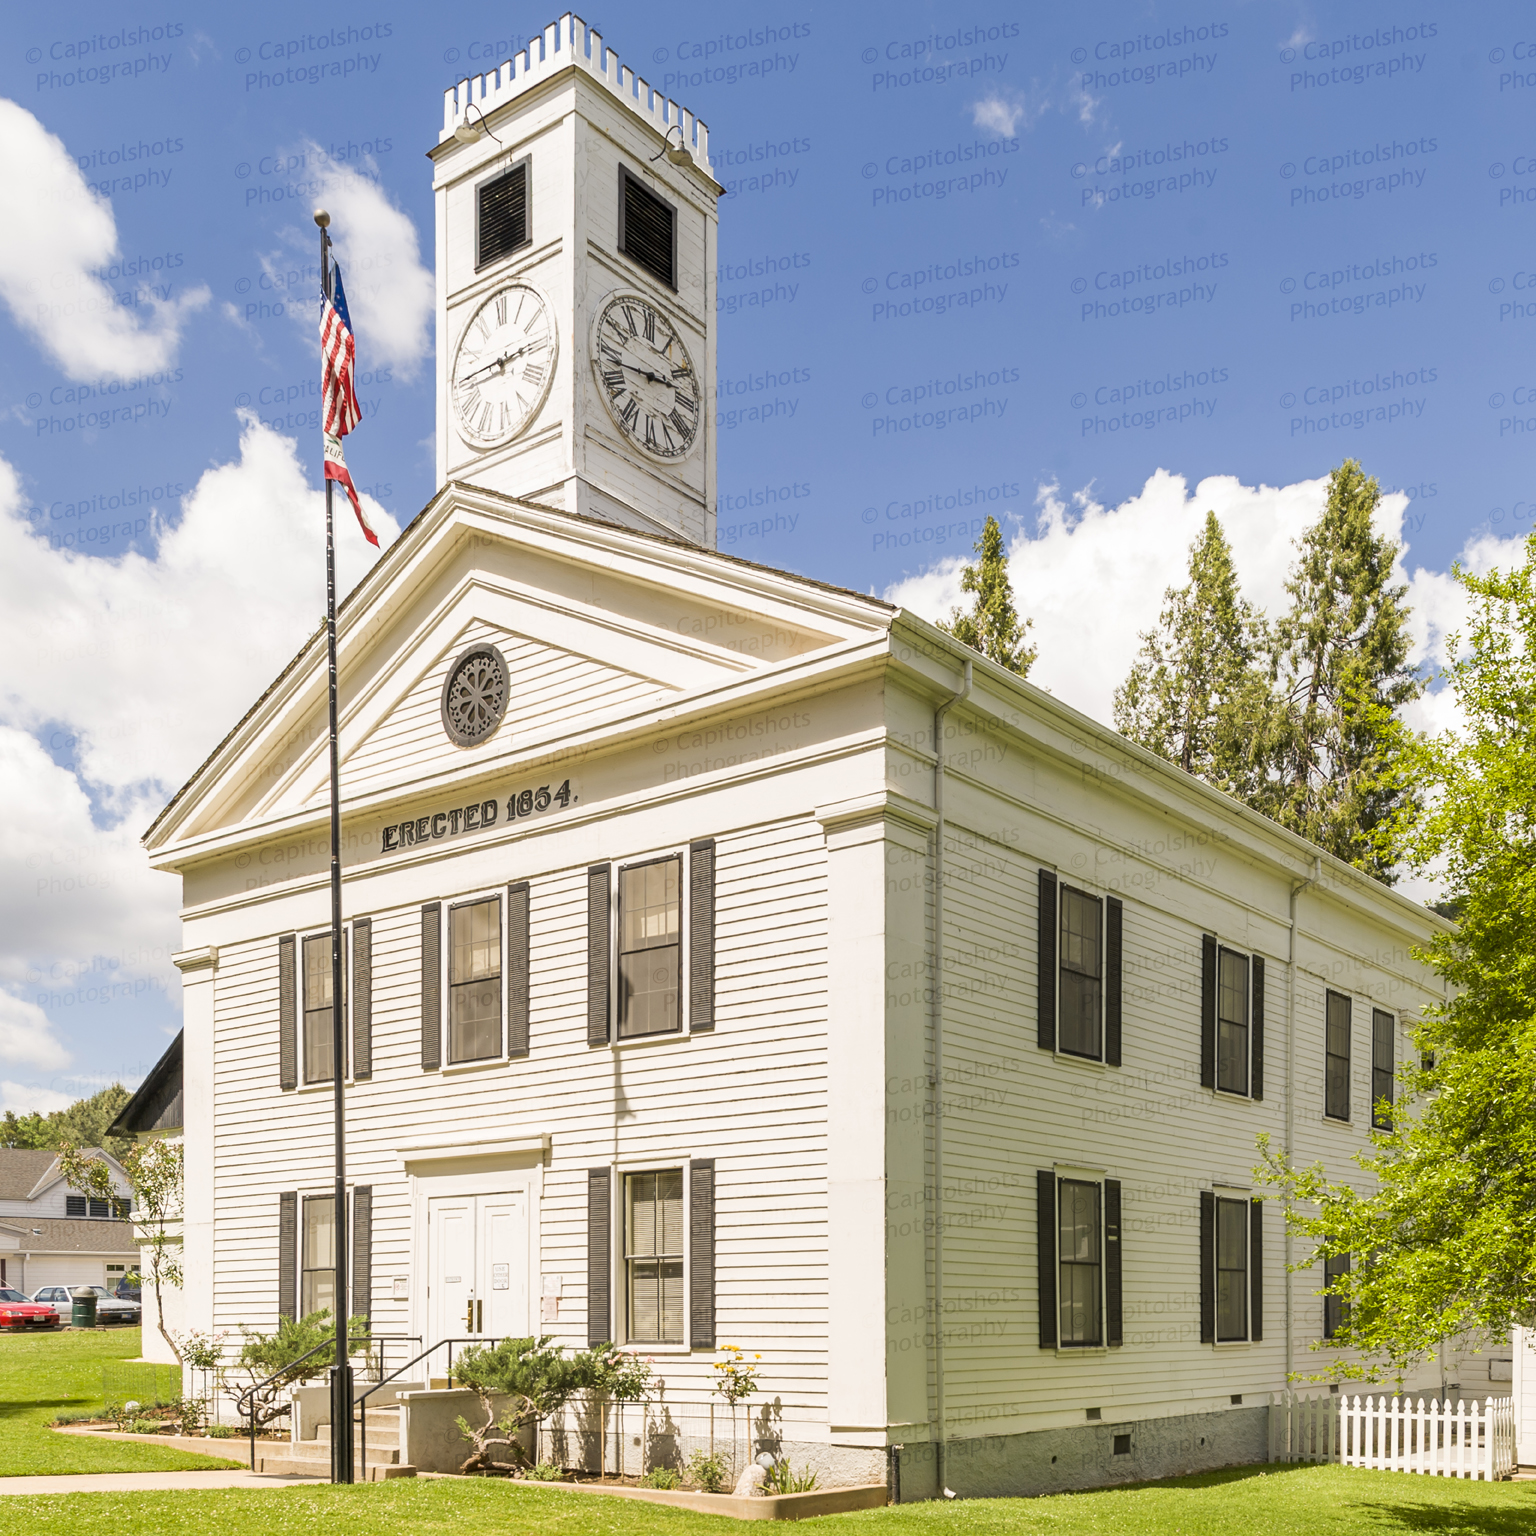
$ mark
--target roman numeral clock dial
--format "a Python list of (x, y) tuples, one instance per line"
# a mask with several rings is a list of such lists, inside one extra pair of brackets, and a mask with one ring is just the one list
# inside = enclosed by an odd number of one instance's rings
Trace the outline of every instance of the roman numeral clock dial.
[(557, 352), (557, 335), (548, 303), (532, 286), (513, 282), (490, 295), (472, 315), (461, 336), (451, 372), (451, 398), (458, 431), (470, 446), (487, 449), (499, 446), (518, 436), (536, 416), (547, 394), (554, 371)]
[(639, 294), (627, 293), (612, 297), (600, 312), (593, 330), (592, 361), (597, 382), (612, 416), (626, 438), (652, 457), (666, 461), (681, 461), (697, 442), (702, 413), (700, 385), (690, 356), (677, 329), (664, 313)]

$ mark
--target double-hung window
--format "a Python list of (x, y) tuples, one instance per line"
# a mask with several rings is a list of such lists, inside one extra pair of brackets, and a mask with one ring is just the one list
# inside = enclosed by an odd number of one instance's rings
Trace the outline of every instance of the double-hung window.
[(1222, 947), (1218, 958), (1217, 1017), (1217, 1089), (1242, 1096), (1249, 1093), (1249, 1048), (1250, 1026), (1249, 961), (1247, 956)]
[(303, 1076), (306, 1083), (331, 1082), (334, 1071), (334, 1052), (332, 1002), (333, 981), (331, 932), (327, 931), (304, 938), (302, 946), (303, 1026)]
[(305, 1197), (302, 1203), (302, 1254), (300, 1316), (306, 1316), (318, 1310), (328, 1310), (335, 1318), (335, 1225), (333, 1196)]
[(1393, 1125), (1392, 1111), (1395, 1095), (1395, 1066), (1396, 1020), (1392, 1014), (1376, 1008), (1373, 1013), (1372, 1048), (1372, 1101), (1371, 1126), (1376, 1129), (1391, 1130)]
[(1215, 1190), (1200, 1193), (1200, 1317), (1202, 1342), (1225, 1344), (1262, 1340), (1263, 1334), (1262, 1204), (1243, 1195)]
[(1071, 887), (1062, 886), (1060, 896), (1060, 960), (1058, 1049), (1066, 1053), (1100, 1060), (1102, 1054), (1103, 946), (1103, 900)]
[(1037, 1173), (1037, 1222), (1040, 1346), (1088, 1350), (1122, 1343), (1121, 1183), (1086, 1170), (1057, 1168)]
[[(1332, 1339), (1348, 1324), (1349, 1312), (1348, 1302), (1343, 1296), (1324, 1293), (1324, 1337)], [(1326, 1256), (1324, 1262), (1324, 1288), (1332, 1287), (1345, 1275), (1349, 1273), (1351, 1267), (1349, 1254)]]
[(450, 907), (448, 973), (448, 1062), (452, 1064), (498, 1057), (501, 1053), (502, 996), (501, 898), (492, 897)]
[(1346, 996), (1329, 990), (1326, 994), (1325, 1043), (1325, 1113), (1328, 1118), (1347, 1121), (1350, 1117), (1351, 1024), (1352, 1000)]
[(618, 879), (618, 1037), (624, 1039), (682, 1030), (682, 1001), (681, 968), (683, 908), (681, 855), (620, 868)]
[(684, 1176), (681, 1167), (624, 1174), (624, 1259), (628, 1341), (637, 1344), (681, 1344), (684, 1340)]

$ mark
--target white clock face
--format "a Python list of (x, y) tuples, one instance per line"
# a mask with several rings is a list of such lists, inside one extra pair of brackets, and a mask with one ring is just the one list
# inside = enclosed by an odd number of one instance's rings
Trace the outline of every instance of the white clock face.
[(480, 448), (494, 448), (518, 436), (535, 416), (550, 386), (557, 355), (557, 334), (548, 304), (534, 288), (520, 282), (503, 287), (482, 302), (464, 329), (453, 363), (450, 392), (459, 433), (468, 444)]
[(666, 315), (638, 293), (622, 293), (609, 299), (599, 314), (592, 338), (592, 362), (598, 385), (617, 425), (630, 441), (650, 455), (666, 461), (679, 461), (691, 452), (698, 438), (703, 413), (699, 381), (679, 332)]

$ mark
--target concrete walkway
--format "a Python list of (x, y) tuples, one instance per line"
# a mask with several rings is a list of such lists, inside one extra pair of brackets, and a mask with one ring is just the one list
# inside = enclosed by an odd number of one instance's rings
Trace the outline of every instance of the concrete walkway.
[(229, 1471), (206, 1471), (86, 1474), (49, 1476), (20, 1476), (0, 1477), (0, 1495), (24, 1495), (140, 1491), (158, 1491), (243, 1488), (279, 1488), (328, 1482), (328, 1478), (295, 1477), (257, 1474), (244, 1469)]

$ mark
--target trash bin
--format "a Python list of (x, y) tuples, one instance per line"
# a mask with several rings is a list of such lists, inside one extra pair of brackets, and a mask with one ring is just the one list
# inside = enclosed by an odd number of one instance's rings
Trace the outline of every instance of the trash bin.
[(71, 1291), (71, 1310), (70, 1325), (75, 1328), (95, 1328), (98, 1297), (89, 1286), (80, 1286)]

